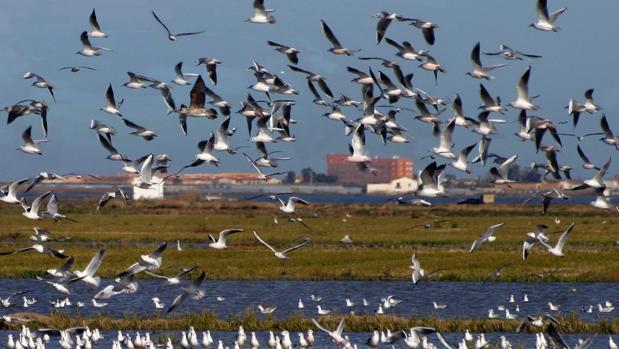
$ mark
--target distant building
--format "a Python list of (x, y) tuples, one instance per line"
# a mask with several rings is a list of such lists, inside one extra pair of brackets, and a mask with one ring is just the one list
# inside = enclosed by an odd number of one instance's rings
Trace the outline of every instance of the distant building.
[(367, 194), (393, 194), (406, 193), (411, 192), (417, 190), (418, 184), (416, 180), (408, 177), (404, 177), (397, 179), (393, 180), (387, 183), (373, 183), (367, 184)]
[(327, 164), (327, 175), (337, 177), (337, 184), (364, 186), (371, 183), (386, 183), (404, 177), (413, 178), (413, 160), (408, 158), (401, 158), (396, 156), (389, 158), (376, 158), (372, 159), (370, 166), (379, 170), (375, 175), (366, 172), (360, 171), (357, 164), (346, 160), (349, 154), (328, 154), (326, 158)]
[(266, 181), (259, 179), (256, 173), (247, 173), (225, 172), (220, 173), (193, 173), (183, 174), (175, 178), (173, 184), (184, 184), (197, 185), (204, 184), (208, 185), (225, 184), (233, 185), (246, 184), (280, 184), (281, 180), (275, 177), (271, 177)]

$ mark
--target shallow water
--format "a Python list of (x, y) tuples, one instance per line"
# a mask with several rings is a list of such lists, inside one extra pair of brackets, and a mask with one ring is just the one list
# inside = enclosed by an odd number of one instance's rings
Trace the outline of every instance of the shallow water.
[[(381, 299), (391, 295), (403, 302), (392, 308), (384, 310), (386, 314), (421, 317), (435, 315), (441, 318), (478, 318), (487, 316), (488, 309), (492, 308), (503, 317), (504, 312), (496, 310), (501, 304), (520, 317), (527, 315), (550, 311), (547, 305), (549, 301), (560, 306), (560, 313), (577, 312), (582, 320), (593, 321), (600, 317), (619, 318), (619, 309), (608, 313), (598, 313), (596, 305), (607, 300), (619, 304), (619, 283), (519, 283), (489, 282), (485, 284), (474, 282), (423, 282), (413, 288), (412, 282), (402, 281), (205, 281), (202, 288), (207, 295), (201, 300), (188, 299), (175, 313), (196, 312), (212, 308), (221, 318), (248, 310), (257, 311), (257, 304), (277, 307), (273, 315), (279, 318), (285, 318), (294, 313), (306, 316), (316, 316), (318, 303), (322, 308), (332, 310), (332, 314), (346, 314), (352, 311), (358, 314), (375, 314)], [(97, 290), (89, 290), (80, 282), (70, 285), (72, 306), (55, 310), (70, 313), (79, 312), (86, 316), (100, 314), (112, 316), (121, 316), (127, 313), (146, 315), (164, 311), (156, 309), (150, 298), (157, 296), (168, 306), (179, 292), (181, 288), (167, 286), (159, 288), (163, 283), (158, 280), (141, 280), (139, 290), (133, 294), (122, 294), (100, 302), (110, 303), (105, 308), (94, 308), (90, 302)], [(0, 297), (4, 298), (14, 291), (29, 290), (27, 298), (36, 298), (37, 302), (26, 309), (22, 308), (21, 295), (12, 299), (16, 306), (8, 309), (0, 308), (0, 315), (24, 311), (46, 314), (54, 310), (49, 302), (65, 296), (40, 281), (26, 279), (3, 279)], [(448, 305), (445, 309), (435, 311), (432, 301)], [(583, 312), (581, 307), (594, 305), (594, 312), (590, 314)], [(348, 297), (356, 304), (349, 309), (344, 302)], [(311, 293), (322, 298), (320, 302), (310, 300)], [(299, 298), (305, 304), (303, 309), (297, 308)], [(82, 309), (75, 306), (78, 301), (86, 303)], [(366, 308), (362, 304), (363, 297), (370, 303)], [(529, 302), (522, 301), (524, 293), (528, 294)], [(509, 303), (509, 297), (514, 294), (515, 303)], [(102, 287), (112, 281), (104, 279)], [(216, 297), (224, 297), (224, 301), (218, 301)], [(521, 312), (515, 311), (517, 304)]]
[[(485, 335), (486, 341), (496, 343), (503, 334), (512, 344), (515, 348), (521, 345), (525, 348), (535, 348), (535, 334), (490, 333)], [(169, 336), (172, 340), (176, 347), (180, 347), (181, 332), (150, 332), (150, 337), (154, 342), (163, 344)], [(210, 332), (215, 343), (210, 347), (217, 348), (218, 340), (221, 340), (224, 346), (233, 348), (236, 337), (236, 332)], [(315, 333), (315, 343), (313, 348), (337, 348), (325, 333)], [(356, 344), (361, 348), (367, 347), (365, 344), (370, 335), (369, 333), (349, 333), (343, 332), (348, 336), (351, 343)], [(103, 338), (97, 343), (97, 347), (108, 348), (112, 346), (112, 341), (117, 338), (117, 332), (113, 331), (102, 331)], [(447, 333), (443, 336), (453, 345), (457, 345), (465, 336), (459, 333)], [(581, 339), (590, 337), (592, 335), (566, 335), (562, 336), (568, 344), (574, 345)], [(598, 336), (594, 340), (591, 348), (606, 348), (608, 341), (607, 336)], [(269, 332), (257, 332), (256, 337), (258, 340), (261, 348), (268, 348), (267, 343), (269, 336)], [(10, 332), (15, 338), (19, 333), (15, 331), (0, 331), (0, 345), (4, 345)], [(52, 337), (50, 341), (46, 344), (46, 348), (55, 349), (61, 347), (58, 343), (58, 337)], [(441, 349), (442, 346), (435, 335), (431, 335), (427, 339)], [(298, 333), (289, 333), (294, 347), (298, 347)], [(135, 339), (136, 331), (123, 331), (123, 335), (129, 335)], [(251, 334), (248, 330), (246, 334), (248, 338), (244, 347), (250, 347), (249, 340)], [(198, 333), (198, 341), (202, 340), (201, 329), (195, 329)], [(406, 347), (401, 340), (395, 347), (402, 348)], [(391, 347), (387, 344), (383, 344), (379, 347)], [(145, 335), (145, 331), (140, 331), (141, 336)], [(615, 336), (614, 340), (618, 341), (619, 337)], [(478, 334), (472, 334), (476, 338)], [(275, 335), (282, 335), (276, 332)], [(472, 343), (469, 347), (474, 347)]]

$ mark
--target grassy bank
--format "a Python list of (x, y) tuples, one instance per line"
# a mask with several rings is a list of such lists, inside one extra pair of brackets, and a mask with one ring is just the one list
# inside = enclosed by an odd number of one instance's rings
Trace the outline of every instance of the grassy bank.
[[(144, 317), (133, 316), (121, 318), (112, 318), (103, 316), (91, 317), (71, 316), (59, 313), (53, 313), (47, 316), (33, 313), (18, 313), (13, 316), (30, 320), (31, 327), (56, 328), (65, 328), (77, 326), (87, 326), (104, 330), (145, 330), (152, 331), (175, 330), (186, 330), (190, 325), (199, 330), (236, 331), (240, 325), (249, 331), (287, 330), (292, 331), (304, 331), (310, 328), (314, 328), (310, 318), (293, 315), (285, 319), (260, 316), (253, 312), (248, 312), (223, 319), (219, 318), (211, 311), (205, 311), (201, 313), (164, 317), (159, 315)], [(348, 315), (346, 319), (345, 332), (370, 332), (375, 329), (392, 331), (406, 329), (416, 326), (432, 326), (440, 332), (463, 332), (467, 329), (472, 332), (515, 332), (520, 320), (478, 319), (440, 319), (435, 317), (419, 318), (411, 318), (388, 315)], [(560, 322), (559, 331), (565, 333), (586, 333), (615, 334), (619, 333), (619, 320), (601, 320), (594, 323), (579, 321), (576, 313), (557, 318)], [(317, 319), (328, 328), (335, 328), (342, 317), (330, 316), (324, 316)], [(13, 324), (3, 323), (4, 328), (19, 328), (20, 324)]]
[[(106, 278), (113, 276), (162, 241), (174, 242), (179, 239), (185, 250), (178, 252), (171, 243), (164, 255), (165, 272), (172, 272), (183, 266), (198, 264), (204, 268), (223, 271), (217, 275), (206, 275), (211, 278), (236, 279), (355, 280), (404, 280), (410, 277), (408, 266), (412, 253), (416, 253), (427, 272), (440, 269), (433, 277), (438, 280), (478, 281), (483, 279), (500, 265), (507, 264), (499, 280), (506, 281), (619, 281), (618, 217), (615, 211), (596, 210), (585, 206), (556, 206), (551, 217), (540, 216), (536, 207), (517, 205), (489, 205), (470, 207), (452, 205), (429, 208), (355, 205), (313, 206), (303, 212), (311, 231), (280, 216), (276, 225), (273, 217), (278, 214), (277, 206), (269, 203), (209, 203), (191, 200), (135, 202), (127, 206), (111, 207), (96, 213), (96, 203), (64, 203), (60, 210), (79, 222), (30, 221), (22, 217), (17, 206), (0, 205), (2, 251), (31, 244), (28, 238), (35, 224), (70, 240), (53, 245), (74, 256), (77, 268), (83, 268), (99, 247), (108, 246), (108, 252), (99, 273)], [(577, 224), (567, 243), (564, 257), (554, 257), (537, 246), (527, 261), (521, 259), (521, 248), (525, 234), (537, 224), (548, 224), (552, 242), (557, 240), (559, 235), (573, 220)], [(0, 277), (32, 277), (61, 262), (48, 256), (30, 253), (0, 257)], [(265, 247), (257, 243), (250, 230), (256, 230), (268, 241), (278, 248), (283, 248), (306, 236), (313, 239), (308, 246), (291, 254), (291, 258), (283, 262), (276, 260)], [(204, 248), (209, 233), (215, 234), (226, 228), (244, 228), (246, 232), (232, 236), (228, 241), (229, 249), (222, 251)], [(497, 241), (485, 244), (472, 254), (467, 253), (471, 243), (489, 226), (501, 222), (506, 224), (497, 233)], [(349, 235), (355, 243), (345, 246), (339, 242), (344, 235)], [(427, 229), (419, 225), (432, 221), (446, 221)], [(555, 217), (562, 222), (555, 225)]]

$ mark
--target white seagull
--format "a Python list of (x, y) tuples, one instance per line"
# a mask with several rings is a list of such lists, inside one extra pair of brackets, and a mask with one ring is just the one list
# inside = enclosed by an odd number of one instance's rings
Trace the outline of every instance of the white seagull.
[(270, 245), (261, 238), (255, 230), (253, 233), (260, 243), (261, 243), (271, 250), (276, 258), (280, 259), (280, 260), (289, 258), (287, 254), (300, 248), (301, 248), (309, 243), (310, 239), (309, 238), (305, 238), (301, 243), (297, 245), (282, 251), (281, 252), (277, 251)]
[(541, 31), (548, 31), (557, 32), (561, 29), (555, 25), (555, 22), (561, 14), (563, 14), (567, 9), (567, 7), (561, 8), (549, 14), (547, 6), (547, 0), (537, 0), (536, 12), (537, 16), (537, 22), (530, 24), (529, 26)]
[(496, 240), (496, 237), (494, 236), (493, 235), (497, 229), (504, 225), (504, 223), (499, 223), (488, 228), (485, 233), (481, 234), (479, 238), (473, 242), (469, 251), (470, 253), (472, 252), (484, 243), (484, 242), (489, 241), (491, 242)]
[(557, 256), (562, 257), (564, 256), (563, 249), (567, 239), (569, 236), (575, 225), (575, 223), (572, 223), (561, 235), (559, 239), (554, 247), (542, 240), (539, 240), (541, 244), (542, 244), (547, 247), (549, 252), (554, 255)]
[(536, 110), (540, 107), (532, 102), (533, 98), (529, 96), (528, 86), (531, 69), (530, 65), (523, 74), (520, 79), (517, 85), (517, 99), (509, 103), (510, 106), (514, 108), (526, 110)]
[(245, 230), (241, 229), (228, 229), (221, 231), (219, 234), (218, 239), (215, 239), (209, 232), (208, 236), (211, 243), (209, 243), (209, 247), (216, 249), (226, 249), (227, 247), (226, 242), (228, 237), (233, 234), (242, 232)]

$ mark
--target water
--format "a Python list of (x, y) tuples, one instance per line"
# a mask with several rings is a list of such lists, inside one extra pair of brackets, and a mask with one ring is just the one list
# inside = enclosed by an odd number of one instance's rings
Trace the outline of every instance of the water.
[[(515, 348), (521, 345), (525, 348), (535, 348), (535, 334), (490, 333), (485, 335), (486, 340), (490, 342), (497, 340), (503, 334), (512, 344)], [(236, 337), (236, 332), (210, 332), (214, 341), (212, 348), (217, 348), (218, 341), (221, 340), (225, 346), (233, 348)], [(163, 344), (168, 337), (171, 338), (178, 348), (181, 337), (180, 332), (163, 331), (165, 332), (151, 332), (150, 337), (154, 342)], [(323, 333), (315, 333), (315, 343), (313, 347), (318, 349), (327, 348), (337, 348), (330, 341), (328, 336)], [(97, 343), (97, 347), (110, 348), (113, 340), (117, 339), (117, 332), (113, 331), (102, 331), (103, 339)], [(348, 333), (349, 340), (361, 348), (367, 347), (364, 344), (371, 335), (368, 333)], [(577, 335), (566, 334), (562, 336), (568, 344), (575, 345), (579, 339), (583, 339), (592, 336), (587, 334)], [(462, 340), (464, 334), (456, 333), (447, 333), (443, 335), (453, 346)], [(260, 344), (260, 348), (268, 348), (267, 343), (269, 336), (269, 332), (257, 332), (256, 336)], [(592, 348), (606, 348), (608, 338), (604, 336), (599, 336), (593, 340)], [(9, 334), (13, 334), (13, 338), (17, 336), (17, 331), (0, 331), (0, 345), (4, 345)], [(61, 347), (58, 343), (58, 337), (52, 337), (49, 343), (46, 344), (46, 348), (55, 349)], [(438, 347), (442, 347), (436, 336), (432, 335), (427, 338)], [(297, 333), (291, 333), (290, 336), (294, 347), (298, 342), (298, 337)], [(135, 338), (136, 331), (123, 331), (123, 335), (129, 335), (133, 338)], [(245, 331), (248, 338), (244, 347), (250, 347), (249, 342), (251, 335), (249, 331)], [(198, 333), (198, 341), (202, 341), (202, 334), (199, 332), (206, 329), (195, 329)], [(395, 347), (401, 348), (405, 347), (401, 340)], [(141, 336), (145, 335), (145, 331), (140, 331)], [(388, 347), (385, 343), (381, 347)], [(618, 337), (614, 336), (616, 342)], [(281, 333), (274, 333), (277, 335)]]
[[(491, 333), (484, 336), (489, 343), (503, 335), (510, 341), (515, 348), (521, 345), (525, 348), (535, 348), (535, 334)], [(181, 332), (163, 331), (165, 332), (151, 332), (150, 337), (153, 342), (164, 344), (167, 338), (171, 338), (176, 347), (180, 347)], [(218, 341), (221, 340), (224, 346), (233, 348), (236, 337), (236, 332), (211, 332), (211, 336), (214, 341), (212, 348), (217, 348)], [(321, 349), (324, 348), (338, 348), (329, 339), (325, 333), (314, 333), (315, 342), (313, 348)], [(97, 343), (97, 347), (108, 348), (112, 347), (112, 341), (116, 340), (118, 333), (114, 331), (101, 331), (103, 338)], [(353, 344), (357, 344), (361, 348), (366, 347), (365, 343), (370, 336), (370, 333), (345, 333)], [(567, 334), (562, 336), (568, 344), (575, 345), (579, 340), (592, 336), (584, 334), (580, 335)], [(268, 348), (267, 343), (269, 336), (269, 332), (256, 332), (256, 337), (258, 340), (261, 348)], [(457, 345), (458, 342), (462, 341), (463, 334), (455, 333), (447, 333), (443, 336), (453, 345)], [(608, 338), (600, 336), (594, 339), (593, 344), (590, 348), (605, 348)], [(0, 344), (5, 344), (9, 334), (12, 334), (14, 338), (19, 334), (15, 331), (0, 331)], [(45, 347), (52, 349), (60, 348), (58, 341), (59, 337), (52, 337)], [(435, 335), (431, 335), (427, 339), (439, 347), (442, 347)], [(298, 342), (298, 333), (289, 333), (294, 347)], [(250, 331), (246, 331), (247, 341), (244, 346), (245, 348), (250, 347), (249, 341), (251, 337)], [(123, 335), (129, 335), (135, 339), (136, 331), (123, 331)], [(202, 341), (201, 329), (195, 329), (198, 333), (198, 342)], [(405, 348), (404, 342), (400, 341), (395, 346), (399, 348)], [(140, 336), (145, 336), (145, 331), (140, 331)], [(387, 344), (383, 344), (382, 347), (387, 347)], [(276, 332), (275, 335), (280, 335), (280, 333)], [(475, 338), (478, 335), (473, 334)]]
[[(206, 281), (202, 288), (207, 295), (201, 300), (188, 299), (175, 313), (198, 312), (207, 309), (215, 311), (220, 318), (250, 310), (257, 312), (257, 305), (277, 307), (273, 316), (283, 319), (294, 313), (309, 317), (317, 315), (316, 305), (320, 304), (322, 308), (332, 310), (332, 314), (346, 314), (352, 311), (357, 314), (375, 314), (381, 299), (391, 295), (403, 302), (392, 308), (384, 310), (386, 314), (423, 317), (435, 315), (441, 318), (482, 318), (487, 316), (488, 309), (492, 308), (503, 317), (504, 312), (496, 310), (498, 306), (503, 305), (521, 318), (526, 315), (550, 312), (547, 301), (560, 306), (560, 313), (576, 312), (583, 321), (595, 321), (598, 317), (619, 318), (619, 309), (608, 313), (597, 313), (597, 304), (607, 300), (619, 305), (619, 283), (516, 283), (490, 282), (485, 284), (473, 282), (423, 282), (413, 289), (411, 282), (403, 281)], [(156, 310), (151, 298), (157, 296), (168, 306), (180, 291), (180, 287), (162, 286), (162, 282), (158, 280), (142, 280), (138, 292), (131, 294), (123, 294), (101, 301), (109, 303), (105, 308), (95, 308), (90, 301), (96, 290), (89, 290), (80, 282), (70, 285), (72, 306), (55, 310), (68, 313), (80, 312), (83, 316), (104, 315), (119, 317), (128, 314), (149, 315), (166, 310)], [(47, 314), (54, 310), (49, 302), (65, 297), (48, 285), (36, 280), (2, 280), (2, 299), (17, 290), (28, 290), (27, 298), (36, 298), (37, 302), (26, 309), (22, 308), (21, 296), (11, 299), (17, 306), (0, 310), (1, 315), (24, 311)], [(435, 311), (432, 301), (448, 305), (445, 309)], [(581, 308), (592, 304), (595, 308), (592, 314), (584, 313)], [(347, 297), (357, 304), (350, 309), (345, 303)], [(309, 299), (312, 294), (323, 298), (319, 303)], [(299, 298), (305, 304), (303, 309), (297, 308)], [(86, 303), (83, 308), (76, 308), (77, 301)], [(528, 294), (529, 302), (522, 302), (524, 293)], [(363, 297), (371, 304), (366, 307), (362, 305)], [(509, 297), (514, 294), (515, 303), (509, 303)], [(216, 297), (224, 297), (224, 301), (218, 301)], [(104, 280), (102, 287), (111, 281)], [(515, 311), (517, 304), (521, 312)]]
[[(116, 186), (107, 184), (72, 185), (60, 184), (41, 184), (37, 189), (26, 196), (29, 201), (46, 190), (58, 191), (58, 196), (65, 200), (79, 201), (84, 200), (99, 200), (103, 192), (115, 190)], [(257, 193), (269, 193), (288, 192), (288, 190), (278, 190), (278, 186), (262, 186), (255, 190), (247, 189), (241, 192), (227, 191), (205, 185), (179, 186), (171, 185), (167, 188), (173, 189), (166, 192), (166, 197), (174, 198), (188, 191), (204, 195), (217, 195), (223, 198), (242, 200), (252, 197)], [(393, 199), (396, 195), (339, 194), (311, 194), (300, 193), (295, 194), (304, 198), (313, 203), (330, 204), (382, 204), (389, 199)], [(428, 199), (433, 205), (453, 204), (467, 198), (479, 198), (479, 193), (471, 193), (456, 189), (451, 189), (449, 197)], [(495, 204), (523, 204), (533, 206), (541, 206), (541, 200), (533, 200), (527, 203), (522, 203), (528, 196), (510, 195), (496, 195)], [(553, 200), (552, 205), (577, 204), (583, 204), (587, 205), (596, 198), (590, 195), (582, 195), (578, 193), (567, 200)], [(253, 199), (259, 202), (265, 202), (272, 201), (267, 197)], [(576, 193), (566, 193), (571, 195)], [(238, 187), (242, 189), (243, 185)]]

